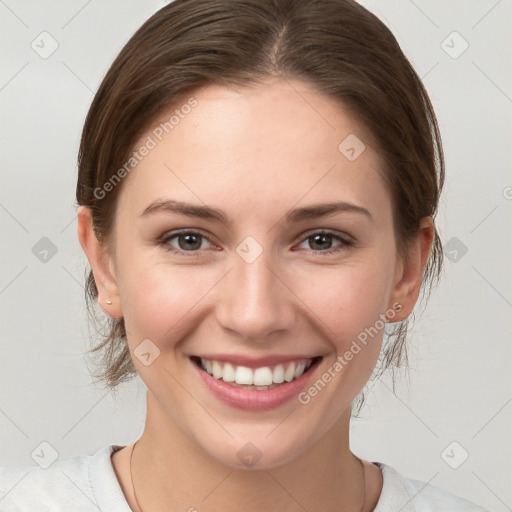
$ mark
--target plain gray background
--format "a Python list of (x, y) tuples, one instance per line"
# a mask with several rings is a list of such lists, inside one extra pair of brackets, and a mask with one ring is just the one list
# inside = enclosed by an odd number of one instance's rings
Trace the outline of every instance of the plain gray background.
[[(511, 144), (512, 140), (512, 38), (511, 34), (512, 4), (511, 0), (366, 0), (361, 2), (389, 26), (423, 80), (439, 119), (446, 154), (447, 178), (438, 220), (447, 257), (443, 279), (409, 337), (410, 375), (398, 374), (398, 385), (393, 395), (389, 374), (374, 382), (361, 418), (352, 421), (352, 448), (358, 456), (392, 465), (405, 475), (433, 484), (496, 511), (512, 510), (511, 469), (512, 393), (511, 374), (512, 250), (510, 217), (512, 208)], [(145, 411), (145, 385), (138, 379), (121, 387), (117, 398), (93, 384), (84, 354), (89, 342), (83, 288), (87, 261), (77, 240), (75, 207), (76, 159), (81, 128), (94, 93), (115, 56), (135, 30), (165, 2), (134, 0), (83, 0), (52, 1), (0, 0), (1, 42), (4, 49), (0, 74), (1, 144), (0, 222), (2, 239), (0, 277), (0, 466), (34, 464), (31, 454), (47, 441), (62, 459), (81, 454), (91, 454), (107, 444), (128, 444), (141, 434)], [(45, 260), (41, 261), (40, 247), (52, 247)]]

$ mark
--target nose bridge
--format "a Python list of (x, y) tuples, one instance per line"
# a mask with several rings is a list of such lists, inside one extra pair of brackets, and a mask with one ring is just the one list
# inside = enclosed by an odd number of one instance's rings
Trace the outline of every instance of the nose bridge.
[(293, 305), (290, 292), (280, 279), (277, 262), (273, 260), (272, 251), (256, 245), (254, 240), (246, 240), (237, 247), (237, 253), (234, 257), (233, 268), (225, 282), (218, 306), (217, 314), (219, 321), (224, 327), (237, 332), (244, 337), (262, 338), (277, 330), (285, 330), (290, 328), (294, 319)]

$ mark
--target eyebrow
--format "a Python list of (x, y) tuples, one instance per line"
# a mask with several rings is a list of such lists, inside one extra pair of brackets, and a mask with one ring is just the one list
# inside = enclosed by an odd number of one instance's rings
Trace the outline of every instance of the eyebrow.
[[(225, 213), (218, 209), (204, 205), (197, 205), (169, 199), (164, 200), (158, 200), (147, 206), (140, 216), (143, 217), (159, 212), (163, 212), (176, 213), (188, 216), (211, 220), (216, 220), (229, 226), (233, 223)], [(351, 203), (340, 201), (316, 204), (291, 210), (285, 216), (285, 222), (291, 223), (309, 219), (314, 219), (342, 212), (356, 213), (362, 214), (374, 223), (374, 220), (370, 212), (366, 209), (362, 207)]]

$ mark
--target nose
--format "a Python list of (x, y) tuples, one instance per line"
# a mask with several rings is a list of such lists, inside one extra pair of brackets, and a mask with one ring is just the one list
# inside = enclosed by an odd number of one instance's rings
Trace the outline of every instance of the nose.
[(294, 306), (294, 296), (287, 278), (283, 269), (272, 263), (271, 258), (264, 252), (254, 261), (250, 263), (236, 255), (234, 266), (223, 281), (218, 298), (219, 302), (216, 307), (216, 317), (222, 327), (236, 333), (241, 337), (256, 340), (268, 341), (268, 336), (279, 331), (281, 335), (292, 328), (296, 319), (296, 312)]

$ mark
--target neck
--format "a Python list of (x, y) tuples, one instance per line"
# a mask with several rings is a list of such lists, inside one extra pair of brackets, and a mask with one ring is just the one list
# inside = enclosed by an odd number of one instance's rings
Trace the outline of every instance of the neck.
[(241, 502), (245, 512), (259, 512), (263, 510), (278, 510), (285, 512), (308, 510), (339, 511), (342, 505), (345, 512), (360, 512), (364, 497), (364, 471), (359, 460), (349, 450), (350, 408), (345, 411), (338, 422), (319, 440), (309, 449), (291, 460), (275, 468), (262, 470), (238, 469), (227, 466), (214, 459), (204, 452), (173, 423), (161, 410), (152, 394), (148, 391), (148, 408), (145, 429), (137, 444), (132, 460), (132, 475), (138, 503), (141, 509), (136, 512), (154, 512), (162, 510), (181, 510), (192, 511), (206, 509), (212, 511), (234, 512), (239, 511)]

